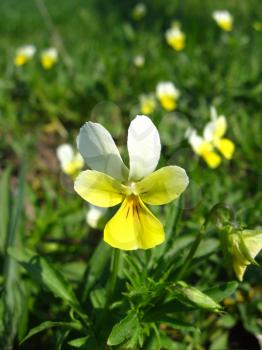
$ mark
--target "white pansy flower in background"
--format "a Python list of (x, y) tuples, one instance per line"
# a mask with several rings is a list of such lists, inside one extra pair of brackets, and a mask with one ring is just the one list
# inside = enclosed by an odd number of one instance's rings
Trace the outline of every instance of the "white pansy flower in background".
[(141, 55), (136, 55), (133, 60), (134, 65), (139, 68), (143, 67), (145, 63), (145, 57)]
[(233, 28), (233, 18), (231, 14), (226, 10), (216, 10), (218, 11), (214, 11), (212, 15), (213, 18), (220, 28), (221, 28), (225, 31), (231, 31)]
[(58, 59), (58, 53), (57, 49), (52, 47), (52, 48), (45, 49), (41, 54), (41, 63), (44, 69), (48, 70), (52, 68), (56, 63)]
[(129, 125), (127, 145), (129, 156), (129, 170), (125, 165), (111, 135), (102, 125), (88, 121), (80, 130), (78, 141), (79, 150), (88, 165), (93, 170), (87, 170), (80, 173), (75, 182), (75, 190), (81, 197), (93, 205), (106, 208), (121, 204), (120, 208), (106, 225), (104, 231), (104, 240), (113, 247), (128, 250), (152, 248), (162, 243), (165, 238), (164, 230), (162, 224), (144, 204), (155, 205), (165, 204), (179, 197), (186, 188), (189, 181), (184, 169), (177, 166), (168, 166), (155, 171), (160, 157), (161, 146), (160, 139), (157, 129), (148, 117), (139, 115)]
[[(203, 132), (203, 137), (197, 134), (196, 130), (191, 129), (187, 132), (186, 136), (194, 152), (203, 158), (210, 168), (217, 168), (220, 164), (222, 160), (220, 154), (229, 161), (232, 157), (235, 149), (235, 146), (233, 142), (227, 138), (223, 137), (227, 129), (227, 121), (224, 115), (218, 116), (215, 108), (211, 106), (211, 121), (208, 123), (206, 125)], [(219, 151), (219, 155), (216, 151)]]
[(205, 140), (212, 143), (212, 144), (228, 161), (232, 158), (235, 148), (235, 146), (233, 142), (227, 138), (224, 137), (225, 134), (227, 130), (227, 122), (226, 117), (222, 115), (218, 116), (215, 108), (211, 106), (211, 120), (205, 127), (203, 135)]
[(107, 209), (105, 208), (95, 206), (91, 204), (90, 204), (86, 214), (86, 221), (90, 227), (95, 229), (98, 228), (99, 222), (100, 220), (104, 215)]
[(74, 150), (70, 144), (63, 144), (59, 146), (58, 147), (56, 153), (61, 166), (62, 170), (65, 174), (70, 176), (73, 178), (78, 175), (79, 171), (83, 168), (84, 164), (84, 161), (82, 157), (79, 152), (74, 151)]
[(185, 45), (185, 34), (181, 31), (180, 27), (176, 24), (173, 25), (175, 26), (173, 26), (166, 31), (165, 36), (167, 42), (171, 47), (177, 51), (180, 51), (184, 49)]
[(16, 66), (21, 66), (25, 64), (31, 59), (32, 59), (35, 54), (36, 50), (35, 46), (33, 45), (26, 45), (17, 49), (16, 52), (14, 62)]
[(162, 107), (168, 111), (171, 111), (175, 109), (177, 104), (177, 101), (180, 95), (179, 91), (172, 82), (161, 82), (157, 84), (156, 91), (156, 95), (159, 100)]

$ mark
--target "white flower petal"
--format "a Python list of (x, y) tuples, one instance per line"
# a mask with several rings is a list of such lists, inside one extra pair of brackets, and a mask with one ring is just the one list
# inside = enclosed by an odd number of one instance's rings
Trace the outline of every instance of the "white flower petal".
[(161, 146), (159, 134), (157, 129), (152, 122), (148, 117), (142, 115), (138, 115), (131, 123), (129, 127), (128, 134), (128, 140), (127, 144), (128, 148), (130, 163), (130, 168), (129, 179), (135, 181), (140, 180), (149, 174), (154, 171), (158, 163), (160, 156)]
[(197, 134), (196, 130), (192, 129), (190, 131), (189, 129), (186, 136), (188, 137), (188, 141), (195, 152), (198, 153), (200, 148), (204, 142), (204, 139), (200, 136)]
[(62, 168), (64, 169), (68, 163), (69, 163), (73, 160), (74, 156), (74, 152), (72, 146), (69, 144), (63, 144), (59, 146), (58, 147), (56, 151), (57, 157), (60, 163)]
[(128, 174), (128, 169), (124, 164), (119, 152), (112, 137), (108, 131), (100, 124), (91, 122), (87, 122), (80, 130), (77, 140), (78, 148), (85, 161), (90, 168), (94, 170), (102, 172), (111, 176), (119, 180), (123, 180), (127, 178)]
[(212, 121), (206, 124), (203, 134), (206, 141), (213, 141), (218, 138), (220, 138), (225, 134), (227, 126), (226, 118), (223, 116), (219, 116), (219, 117)]

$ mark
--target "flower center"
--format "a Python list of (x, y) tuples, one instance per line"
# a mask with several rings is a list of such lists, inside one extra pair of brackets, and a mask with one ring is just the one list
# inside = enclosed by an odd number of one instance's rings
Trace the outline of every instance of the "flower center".
[(133, 195), (137, 196), (139, 194), (136, 187), (136, 183), (134, 182), (132, 182), (128, 184), (127, 187), (127, 191), (126, 195), (129, 196)]

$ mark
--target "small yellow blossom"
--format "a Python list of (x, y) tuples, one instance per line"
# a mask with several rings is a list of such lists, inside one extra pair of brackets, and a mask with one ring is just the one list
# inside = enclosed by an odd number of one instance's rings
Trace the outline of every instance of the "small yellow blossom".
[(127, 144), (129, 156), (129, 170), (125, 165), (110, 133), (98, 123), (87, 122), (81, 129), (78, 138), (78, 144), (79, 150), (88, 165), (92, 170), (87, 170), (80, 173), (75, 182), (75, 191), (84, 199), (93, 205), (106, 208), (121, 204), (119, 209), (106, 225), (104, 231), (104, 240), (113, 247), (125, 250), (144, 249), (152, 248), (162, 243), (165, 238), (164, 230), (162, 224), (144, 204), (155, 205), (165, 204), (179, 197), (186, 188), (189, 181), (184, 169), (177, 166), (166, 166), (154, 172), (159, 160), (161, 149), (160, 137), (156, 128), (150, 119), (145, 116), (138, 116), (131, 122), (128, 132), (128, 139)]
[(81, 155), (77, 152), (75, 152), (70, 144), (61, 144), (57, 149), (57, 157), (60, 163), (62, 170), (65, 174), (70, 176), (74, 178), (78, 175), (79, 171), (83, 168), (84, 164), (84, 161)]
[(149, 115), (154, 112), (154, 111), (156, 107), (156, 100), (154, 94), (151, 94), (147, 95), (141, 95), (140, 98), (140, 109), (141, 113), (145, 115)]
[(228, 248), (227, 246), (229, 256), (232, 262), (233, 268), (237, 277), (239, 281), (242, 281), (245, 272), (248, 265), (253, 264), (257, 264), (254, 259), (259, 252), (262, 248), (262, 230), (244, 230), (242, 231), (238, 231), (228, 234)]
[(58, 59), (58, 53), (56, 49), (57, 48), (49, 48), (45, 50), (44, 50), (41, 55), (41, 63), (44, 69), (48, 70), (52, 68), (56, 63)]
[(133, 62), (136, 67), (140, 68), (144, 66), (145, 62), (145, 57), (141, 55), (138, 55), (134, 57)]
[(32, 59), (36, 51), (36, 50), (35, 46), (31, 45), (27, 45), (17, 49), (14, 61), (14, 64), (17, 66), (21, 66), (25, 64), (31, 59)]
[(225, 31), (231, 31), (233, 28), (233, 18), (231, 14), (226, 10), (221, 10), (223, 11), (214, 11), (212, 16), (220, 28), (221, 28)]
[[(232, 157), (235, 149), (235, 145), (232, 141), (228, 139), (223, 137), (225, 133), (227, 128), (227, 124), (225, 116), (217, 116), (217, 112), (213, 106), (211, 109), (211, 116), (212, 120), (204, 127), (203, 137), (199, 136), (195, 130), (189, 130), (186, 135), (192, 148), (193, 148), (194, 152), (203, 158), (210, 168), (217, 168), (220, 164), (222, 159), (220, 155), (224, 156), (229, 161)], [(216, 151), (219, 151), (219, 155)]]
[(184, 49), (185, 45), (185, 34), (183, 33), (178, 25), (175, 25), (173, 26), (167, 30), (165, 35), (167, 43), (174, 49), (177, 51), (180, 51)]
[(147, 9), (145, 4), (143, 3), (138, 3), (138, 5), (137, 3), (133, 9), (132, 14), (133, 19), (137, 21), (141, 20), (144, 16), (145, 16), (146, 12)]
[(98, 228), (99, 224), (99, 222), (104, 215), (106, 211), (106, 208), (98, 207), (91, 204), (90, 203), (89, 208), (86, 214), (86, 220), (88, 224), (90, 227), (95, 229)]
[(157, 86), (156, 91), (156, 95), (160, 102), (163, 108), (167, 110), (167, 111), (171, 111), (175, 109), (177, 105), (177, 101), (180, 95), (179, 91), (172, 82), (160, 82)]

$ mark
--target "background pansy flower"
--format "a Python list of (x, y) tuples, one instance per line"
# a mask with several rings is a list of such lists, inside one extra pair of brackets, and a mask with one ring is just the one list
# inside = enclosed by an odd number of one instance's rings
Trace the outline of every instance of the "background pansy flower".
[(133, 58), (133, 62), (136, 67), (140, 68), (144, 66), (145, 62), (145, 57), (142, 55), (137, 55)]
[(185, 45), (185, 34), (181, 31), (180, 27), (176, 24), (174, 25), (166, 31), (165, 35), (167, 43), (174, 49), (177, 51), (180, 51), (184, 49)]
[(56, 63), (58, 59), (58, 53), (56, 48), (49, 48), (45, 50), (41, 53), (41, 63), (43, 67), (43, 68), (47, 70), (52, 68)]
[(139, 99), (140, 101), (140, 110), (142, 114), (149, 115), (154, 112), (154, 111), (156, 107), (156, 100), (154, 94), (150, 94), (146, 95), (141, 95)]
[(178, 90), (172, 82), (159, 82), (156, 88), (156, 95), (159, 100), (162, 107), (168, 111), (171, 111), (175, 109), (177, 104), (177, 99), (179, 98), (180, 94), (179, 90)]
[(36, 49), (34, 45), (26, 45), (17, 49), (16, 52), (15, 56), (14, 63), (16, 66), (21, 66), (25, 64), (31, 59), (32, 59), (36, 51)]
[(86, 214), (86, 221), (90, 227), (95, 229), (98, 228), (100, 219), (103, 217), (107, 209), (105, 208), (95, 206), (91, 204), (90, 204)]
[(216, 108), (212, 107), (211, 110), (211, 116), (212, 120), (205, 126), (203, 134), (203, 138), (197, 134), (196, 130), (192, 129), (188, 131), (186, 136), (189, 142), (195, 153), (202, 157), (206, 162), (210, 168), (215, 168), (219, 166), (221, 162), (221, 156), (215, 151), (218, 151), (222, 155), (228, 160), (232, 158), (234, 151), (235, 147), (234, 143), (230, 140), (224, 137), (227, 128), (227, 124), (225, 116), (217, 116)]
[(82, 157), (79, 153), (74, 151), (74, 150), (70, 144), (63, 144), (59, 146), (58, 147), (56, 153), (57, 153), (57, 157), (60, 163), (62, 170), (65, 174), (70, 176), (73, 178), (77, 175), (84, 165), (84, 161)]
[(132, 16), (134, 20), (138, 21), (142, 19), (146, 14), (146, 9), (147, 11), (146, 5), (143, 3), (137, 3), (134, 7), (132, 11)]
[(214, 147), (219, 150), (219, 151), (225, 158), (229, 160), (232, 158), (235, 148), (235, 146), (233, 142), (227, 138), (224, 137), (225, 134), (227, 129), (227, 122), (225, 116), (221, 115), (222, 116), (218, 116), (215, 108), (211, 106), (211, 122), (208, 123), (205, 127), (203, 135), (205, 140), (211, 142)]
[(221, 28), (225, 31), (231, 31), (233, 28), (233, 18), (231, 14), (226, 10), (220, 10), (222, 11), (217, 10), (219, 11), (214, 11), (212, 15), (213, 18), (220, 28)]
[(144, 204), (155, 205), (165, 204), (175, 199), (184, 191), (188, 184), (188, 178), (184, 169), (176, 166), (168, 166), (155, 171), (160, 157), (161, 145), (158, 131), (150, 119), (145, 116), (137, 116), (129, 125), (127, 145), (129, 156), (129, 170), (125, 165), (115, 144), (110, 134), (104, 127), (97, 123), (87, 122), (80, 130), (78, 141), (79, 150), (86, 162), (92, 170), (87, 170), (80, 173), (75, 182), (75, 190), (81, 197), (90, 203), (102, 207), (111, 207), (121, 204), (119, 209), (106, 225), (104, 231), (104, 240), (113, 247), (126, 250), (143, 249), (148, 249), (160, 244), (164, 241), (164, 230), (162, 224)]

